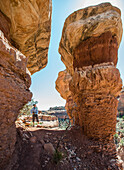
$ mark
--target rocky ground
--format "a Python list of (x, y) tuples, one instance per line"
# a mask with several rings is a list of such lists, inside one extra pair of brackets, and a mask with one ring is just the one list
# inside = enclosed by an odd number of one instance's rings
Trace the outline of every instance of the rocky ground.
[(117, 118), (116, 130), (116, 134), (114, 135), (116, 146), (117, 151), (119, 156), (120, 156), (124, 163), (124, 118)]
[(80, 129), (74, 127), (70, 130), (47, 130), (42, 128), (31, 127), (27, 129), (21, 127), (17, 127), (17, 138), (16, 149), (14, 153), (11, 161), (6, 170), (52, 170), (50, 169), (57, 170), (117, 170), (117, 163), (122, 169), (122, 162), (120, 161), (117, 162), (116, 149), (113, 145), (113, 140), (109, 143), (104, 143), (87, 139), (88, 138), (80, 133), (82, 133)]
[[(38, 114), (39, 122), (40, 123), (34, 122), (34, 125), (41, 128), (41, 127), (44, 128), (54, 128), (59, 126), (59, 122), (57, 117), (52, 115), (44, 114)], [(23, 115), (19, 116), (16, 122), (16, 124), (21, 125), (27, 126), (28, 127), (33, 126), (32, 117), (32, 115)]]

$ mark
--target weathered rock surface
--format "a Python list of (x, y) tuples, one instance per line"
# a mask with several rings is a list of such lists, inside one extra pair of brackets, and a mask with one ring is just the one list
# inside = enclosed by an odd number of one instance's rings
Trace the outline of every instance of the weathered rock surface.
[(69, 84), (72, 79), (72, 76), (65, 70), (60, 72), (59, 71), (58, 77), (56, 81), (56, 89), (65, 100), (66, 98), (66, 103), (65, 107), (70, 120), (71, 120), (71, 124), (73, 124), (74, 122), (73, 122), (73, 118), (75, 118), (75, 124), (77, 124), (76, 121), (77, 123), (77, 118), (76, 114), (77, 114), (76, 108), (76, 104), (73, 99), (72, 96), (72, 94), (70, 90), (69, 89)]
[[(119, 9), (113, 6), (109, 3), (104, 3), (99, 5), (90, 7), (76, 11), (69, 16), (66, 20), (64, 26), (60, 43), (59, 50), (61, 57), (62, 60), (70, 74), (72, 75), (77, 64), (80, 66), (87, 66), (91, 64), (98, 64), (102, 62), (106, 62), (111, 61), (115, 64), (117, 63), (117, 46), (118, 48), (121, 41), (122, 35), (122, 22), (120, 17), (121, 13)], [(103, 56), (107, 54), (107, 57)], [(79, 61), (78, 59), (80, 57)], [(109, 59), (110, 56), (110, 61)]]
[(79, 124), (82, 128), (85, 135), (89, 137), (102, 139), (106, 139), (112, 135), (114, 135), (116, 130), (116, 121), (117, 111), (118, 101), (116, 98), (119, 94), (122, 86), (122, 82), (120, 76), (119, 70), (109, 63), (104, 64), (94, 65), (94, 67), (87, 67), (87, 69), (80, 71), (75, 71), (75, 72), (72, 78), (72, 82), (70, 84), (70, 89), (72, 93), (72, 96), (77, 105), (77, 112), (78, 116)]
[(55, 151), (55, 149), (52, 144), (53, 143), (45, 143), (44, 145), (44, 149), (51, 155), (53, 155)]
[(70, 74), (65, 70), (60, 72), (59, 71), (58, 77), (56, 81), (56, 89), (60, 94), (62, 98), (67, 99), (70, 95), (71, 97), (71, 91), (69, 89), (69, 82), (70, 82), (72, 78)]
[(37, 140), (36, 136), (32, 136), (30, 139), (31, 144), (32, 143), (36, 143), (37, 141)]
[(120, 95), (118, 106), (118, 116), (122, 116), (120, 117), (124, 116), (124, 88), (123, 88)]
[[(17, 0), (12, 1), (10, 0), (1, 0), (0, 3), (0, 67), (1, 71), (0, 78), (1, 109), (0, 138), (0, 169), (7, 164), (13, 152), (16, 139), (16, 134), (15, 121), (17, 118), (20, 109), (30, 100), (32, 95), (29, 90), (30, 85), (31, 81), (29, 70), (32, 74), (38, 71), (45, 67), (47, 63), (47, 59), (50, 36), (51, 28), (51, 22), (52, 0), (35, 0), (31, 1), (27, 0), (23, 1)], [(18, 52), (19, 49), (22, 53)], [(5, 40), (4, 36), (7, 38)]]
[(1, 95), (0, 102), (0, 111), (1, 109), (0, 115), (1, 119), (0, 126), (0, 168), (1, 170), (2, 166), (6, 164), (10, 158), (13, 152), (15, 143), (16, 141), (16, 134), (15, 121), (17, 118), (19, 111), (27, 102), (31, 100), (32, 95), (29, 89), (31, 82), (31, 78), (26, 69), (27, 61), (26, 57), (17, 50), (10, 46), (7, 41), (4, 37), (3, 33), (0, 30), (0, 97)]
[[(106, 139), (110, 139), (115, 133), (116, 122), (117, 108), (118, 102), (117, 97), (119, 94), (122, 87), (122, 83), (119, 71), (116, 67), (117, 62), (118, 58), (118, 49), (121, 41), (122, 35), (122, 27), (121, 14), (118, 8), (114, 7), (109, 3), (106, 3), (94, 6), (79, 10), (70, 15), (65, 21), (61, 40), (59, 48), (59, 51), (61, 55), (61, 58), (64, 63), (66, 67), (66, 71), (60, 73), (56, 83), (57, 84), (56, 88), (60, 93), (62, 97), (66, 99), (66, 105), (67, 113), (72, 116), (75, 120), (75, 124), (81, 126), (84, 134), (90, 138), (98, 139), (102, 140)], [(69, 74), (70, 78), (65, 81), (65, 74)]]
[(74, 57), (73, 66), (74, 70), (77, 66), (77, 68), (82, 68), (80, 67), (86, 66), (103, 63), (108, 62), (113, 62), (115, 66), (117, 63), (118, 45), (116, 37), (113, 37), (111, 32), (106, 32), (97, 37), (93, 37), (89, 38), (81, 43), (75, 48), (74, 53), (75, 59)]
[(77, 105), (75, 101), (74, 101), (72, 96), (69, 96), (66, 101), (66, 103), (65, 107), (67, 111), (67, 113), (71, 122), (71, 125), (75, 125), (73, 124), (78, 125), (79, 125), (78, 121), (79, 122), (78, 114)]
[[(11, 43), (18, 49), (27, 57), (28, 57), (28, 67), (31, 73), (32, 74), (40, 70), (46, 66), (47, 62), (48, 49), (49, 45), (51, 28), (51, 18), (52, 4), (51, 0), (37, 0), (31, 1), (27, 0), (23, 1), (15, 0), (17, 1), (5, 0), (1, 0), (0, 3), (0, 11), (1, 9), (0, 18), (0, 29), (2, 26), (2, 29), (1, 29), (4, 33), (8, 40), (11, 40)], [(4, 23), (3, 25), (3, 21), (4, 19)]]

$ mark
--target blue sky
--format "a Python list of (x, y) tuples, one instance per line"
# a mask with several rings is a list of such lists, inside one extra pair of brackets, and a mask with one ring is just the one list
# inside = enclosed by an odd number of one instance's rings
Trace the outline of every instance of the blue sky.
[[(55, 86), (55, 82), (58, 76), (59, 72), (65, 69), (65, 67), (61, 60), (60, 56), (58, 52), (59, 43), (61, 38), (62, 30), (64, 23), (65, 19), (73, 12), (77, 10), (91, 5), (95, 5), (100, 3), (102, 2), (106, 2), (105, 0), (53, 0), (52, 5), (52, 24), (51, 39), (49, 48), (48, 59), (48, 63), (46, 67), (42, 70), (32, 75), (32, 84), (30, 90), (31, 90), (33, 94), (33, 98), (38, 101), (38, 106), (39, 110), (46, 110), (50, 107), (52, 106), (56, 106), (65, 105), (65, 100), (61, 98), (59, 93), (56, 91)], [(119, 68), (121, 75), (121, 76), (124, 81), (124, 65), (123, 67), (124, 60), (124, 56), (123, 58), (124, 52), (124, 36), (123, 38), (119, 49), (118, 58), (118, 63), (117, 67)], [(111, 2), (111, 4), (112, 4), (120, 8), (121, 8), (123, 18), (122, 18), (124, 23), (124, 12), (123, 14), (124, 8), (124, 0), (108, 0), (107, 2)]]

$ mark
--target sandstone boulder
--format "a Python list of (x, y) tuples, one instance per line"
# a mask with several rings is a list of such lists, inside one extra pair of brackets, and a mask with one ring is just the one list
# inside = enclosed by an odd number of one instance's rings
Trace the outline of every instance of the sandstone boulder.
[(44, 149), (51, 155), (53, 155), (55, 151), (55, 149), (53, 145), (51, 144), (53, 143), (45, 143), (44, 145)]
[(65, 70), (60, 72), (59, 71), (58, 77), (56, 81), (56, 89), (60, 94), (62, 98), (67, 99), (71, 94), (70, 90), (69, 89), (69, 83), (72, 78), (70, 74)]
[(36, 136), (32, 136), (30, 139), (31, 144), (32, 143), (36, 143), (37, 141), (37, 137)]
[[(1, 30), (6, 34), (4, 35), (8, 37), (6, 38), (11, 41), (12, 45), (13, 45), (18, 49), (27, 57), (28, 57), (28, 67), (31, 73), (32, 74), (40, 70), (46, 66), (47, 62), (48, 49), (49, 45), (51, 28), (51, 18), (52, 4), (51, 0), (37, 0), (31, 1), (27, 0), (23, 1), (15, 0), (14, 1), (8, 0), (1, 0), (0, 3), (0, 11), (1, 9), (0, 17), (0, 21), (2, 19), (0, 22), (2, 26), (0, 26)], [(3, 26), (2, 22), (4, 19), (4, 24)]]
[[(120, 17), (121, 13), (119, 9), (113, 6), (109, 3), (105, 3), (95, 6), (87, 7), (87, 8), (76, 11), (70, 15), (69, 16), (66, 20), (63, 29), (61, 41), (60, 40), (59, 53), (61, 54), (61, 58), (66, 67), (70, 74), (73, 74), (74, 70), (75, 67), (79, 66), (87, 66), (91, 64), (98, 64), (102, 62), (106, 62), (111, 61), (115, 64), (117, 63), (117, 50), (121, 41), (122, 35), (122, 22)], [(104, 56), (107, 55), (107, 57)]]

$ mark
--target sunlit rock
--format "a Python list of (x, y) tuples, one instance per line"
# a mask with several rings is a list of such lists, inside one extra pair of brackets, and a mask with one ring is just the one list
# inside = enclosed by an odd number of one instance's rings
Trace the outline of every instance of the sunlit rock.
[[(66, 20), (64, 24), (61, 41), (60, 40), (59, 53), (61, 54), (61, 58), (66, 67), (66, 75), (69, 74), (71, 78), (63, 85), (64, 79), (65, 81), (65, 76), (61, 76), (61, 71), (59, 74), (58, 78), (56, 82), (58, 92), (60, 92), (61, 96), (66, 99), (66, 105), (67, 113), (74, 118), (75, 125), (79, 125), (82, 129), (83, 133), (90, 138), (102, 140), (111, 139), (115, 133), (116, 127), (116, 120), (118, 100), (117, 99), (122, 87), (122, 83), (119, 71), (116, 67), (117, 62), (118, 58), (118, 49), (121, 41), (123, 28), (122, 28), (121, 13), (119, 9), (113, 6), (109, 3), (104, 3), (99, 5), (90, 7), (76, 11), (69, 16)], [(67, 97), (65, 97), (66, 88), (70, 95)]]
[(118, 102), (117, 97), (119, 94), (122, 87), (122, 80), (121, 80), (119, 71), (115, 66), (110, 63), (102, 63), (104, 64), (95, 65), (92, 67), (83, 69), (80, 71), (75, 71), (70, 84), (70, 90), (72, 93), (72, 97), (75, 102), (76, 102), (77, 106), (78, 120), (79, 120), (78, 124), (82, 127), (83, 133), (89, 137), (95, 138), (98, 139), (105, 139), (109, 138), (115, 134), (116, 128), (116, 124), (117, 110)]
[[(82, 66), (87, 66), (91, 64), (97, 64), (110, 61), (115, 63), (114, 64), (118, 63), (117, 62), (117, 50), (120, 44), (122, 36), (122, 25), (121, 16), (120, 18), (121, 13), (119, 9), (113, 6), (109, 3), (104, 3), (99, 5), (90, 7), (76, 11), (70, 15), (69, 16), (66, 20), (64, 24), (61, 41), (60, 40), (59, 53), (61, 54), (61, 58), (67, 69), (70, 73), (71, 74), (73, 74), (75, 67)], [(106, 55), (108, 56), (103, 56)]]
[[(51, 0), (36, 0), (32, 1), (24, 0), (26, 1), (13, 0), (15, 1), (7, 0), (1, 0), (0, 3), (0, 9), (2, 13), (0, 13), (0, 21), (2, 17), (2, 21), (7, 20), (3, 23), (9, 26), (6, 26), (7, 29), (2, 28), (2, 30), (7, 38), (7, 39), (12, 41), (10, 42), (18, 49), (27, 57), (28, 57), (28, 67), (31, 73), (32, 74), (40, 70), (46, 66), (47, 62), (47, 58), (49, 45), (51, 29), (51, 18), (52, 4)], [(4, 16), (1, 15), (3, 14)], [(8, 24), (5, 23), (7, 22)]]

